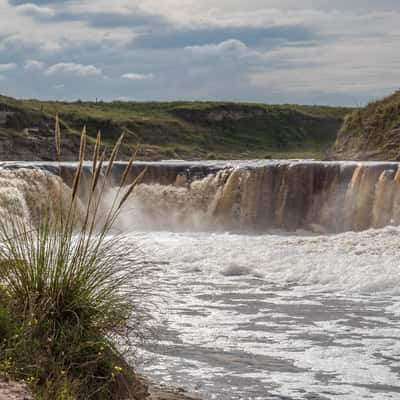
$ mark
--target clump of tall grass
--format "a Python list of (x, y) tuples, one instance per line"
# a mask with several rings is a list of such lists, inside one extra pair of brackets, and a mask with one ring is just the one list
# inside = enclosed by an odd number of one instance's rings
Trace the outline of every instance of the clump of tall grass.
[[(19, 379), (23, 379), (31, 385), (39, 399), (109, 399), (140, 398), (140, 391), (144, 390), (132, 369), (125, 360), (123, 350), (134, 351), (137, 340), (141, 340), (146, 333), (146, 292), (140, 284), (143, 265), (139, 251), (126, 243), (124, 238), (110, 235), (110, 231), (121, 209), (143, 174), (128, 186), (127, 182), (132, 161), (128, 163), (112, 201), (105, 208), (103, 200), (113, 164), (117, 157), (122, 138), (117, 141), (106, 164), (106, 149), (101, 150), (101, 136), (97, 137), (91, 164), (92, 172), (89, 197), (84, 205), (78, 195), (82, 178), (86, 148), (86, 132), (84, 128), (81, 137), (79, 159), (68, 202), (63, 201), (63, 196), (50, 200), (49, 209), (41, 210), (39, 220), (31, 223), (13, 218), (6, 218), (0, 221), (0, 373)], [(61, 135), (58, 117), (56, 121), (55, 138), (57, 160), (61, 158)]]

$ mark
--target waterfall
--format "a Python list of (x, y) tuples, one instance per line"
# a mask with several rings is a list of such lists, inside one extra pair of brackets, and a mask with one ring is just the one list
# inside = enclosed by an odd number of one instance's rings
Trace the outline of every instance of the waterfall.
[[(368, 229), (400, 224), (400, 168), (398, 163), (289, 161), (210, 162), (181, 162), (135, 163), (128, 179), (128, 183), (132, 182), (143, 169), (148, 168), (143, 181), (137, 186), (128, 202), (119, 221), (121, 229), (216, 230), (244, 230), (262, 232), (273, 230), (291, 231), (306, 230), (325, 232), (361, 231)], [(66, 196), (73, 180), (75, 165), (66, 163), (59, 165), (52, 163), (2, 163), (0, 167), (0, 213), (9, 212), (22, 215), (26, 218), (35, 218), (38, 208), (49, 201), (57, 202), (55, 192), (60, 191)], [(79, 195), (83, 202), (87, 198), (91, 179), (91, 169), (88, 164), (84, 169)], [(106, 190), (115, 190), (126, 164), (116, 163)]]
[[(40, 219), (40, 213), (44, 211), (55, 212), (59, 204), (69, 204), (70, 188), (63, 182), (61, 178), (55, 175), (39, 169), (29, 168), (20, 168), (16, 169), (0, 169), (0, 217), (3, 221), (9, 221), (9, 218), (21, 221), (28, 226), (31, 223), (35, 224)], [(48, 207), (53, 203), (55, 207)]]

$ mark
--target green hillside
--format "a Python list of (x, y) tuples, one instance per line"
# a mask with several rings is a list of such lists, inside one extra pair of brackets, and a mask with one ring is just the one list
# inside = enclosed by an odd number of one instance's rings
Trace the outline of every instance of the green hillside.
[(400, 91), (381, 100), (370, 103), (366, 107), (355, 110), (346, 117), (335, 144), (333, 150), (332, 156), (340, 159), (351, 159), (392, 160), (400, 160)]
[[(32, 100), (17, 100), (7, 97), (0, 96), (0, 159), (17, 158), (33, 159), (35, 154), (28, 155), (30, 144), (40, 143), (35, 149), (38, 159), (50, 158), (50, 149), (54, 115), (59, 114), (63, 124), (64, 139), (71, 149), (71, 158), (74, 153), (73, 147), (77, 145), (77, 134), (85, 124), (89, 133), (93, 138), (100, 129), (106, 142), (112, 143), (122, 132), (126, 133), (124, 157), (128, 157), (134, 145), (140, 144), (141, 152), (140, 157), (153, 160), (171, 158), (194, 159), (217, 158), (222, 159), (306, 157), (321, 158), (333, 143), (346, 113), (353, 110), (346, 108), (315, 106), (250, 104), (240, 103), (189, 102), (66, 102), (56, 102)], [(27, 147), (26, 152), (20, 149)]]

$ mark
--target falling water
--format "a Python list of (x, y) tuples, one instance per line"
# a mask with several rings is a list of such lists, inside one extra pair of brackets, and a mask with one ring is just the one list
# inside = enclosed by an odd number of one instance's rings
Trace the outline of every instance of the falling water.
[[(218, 170), (207, 171), (206, 167), (201, 174), (192, 174), (189, 167), (185, 170), (175, 170), (173, 174), (169, 165), (159, 164), (158, 177), (153, 172), (152, 179), (139, 185), (136, 189), (129, 205), (129, 212), (134, 222), (142, 229), (175, 229), (249, 230), (261, 232), (272, 230), (296, 231), (305, 230), (336, 233), (347, 231), (360, 231), (372, 228), (377, 228), (400, 223), (400, 170), (398, 164), (388, 163), (350, 163), (284, 161), (252, 164), (241, 163), (234, 165), (224, 165)], [(125, 224), (129, 224), (129, 218), (125, 218)]]
[[(22, 221), (27, 225), (31, 223), (35, 224), (44, 210), (52, 212), (58, 209), (58, 205), (64, 204), (68, 204), (70, 192), (69, 187), (58, 176), (39, 169), (25, 168), (20, 168), (16, 169), (0, 169), (0, 219), (6, 216)], [(53, 203), (54, 207), (48, 207)]]
[[(139, 369), (158, 382), (180, 385), (206, 399), (229, 400), (303, 399), (358, 400), (367, 398), (390, 400), (399, 398), (400, 270), (398, 265), (400, 228), (387, 225), (400, 225), (400, 163), (380, 163), (286, 161), (251, 161), (247, 162), (181, 162), (135, 163), (127, 184), (131, 182), (147, 167), (144, 179), (135, 189), (117, 223), (133, 246), (138, 244), (150, 262), (144, 279), (155, 289), (152, 300), (158, 337), (141, 348), (138, 355)], [(76, 165), (47, 163), (2, 163), (0, 167), (0, 218), (6, 214), (21, 218), (28, 223), (36, 221), (42, 208), (56, 207), (69, 199)], [(90, 192), (91, 166), (85, 165), (78, 196), (84, 202)], [(126, 164), (120, 163), (114, 166), (105, 190), (114, 193)]]
[[(307, 161), (255, 161), (249, 162), (188, 163), (184, 162), (135, 163), (128, 184), (147, 166), (147, 170), (143, 182), (138, 185), (126, 207), (123, 221), (124, 229), (134, 229), (211, 230), (251, 230), (260, 232), (278, 229), (286, 231), (307, 230), (322, 232), (362, 231), (371, 228), (379, 228), (400, 223), (400, 169), (398, 163), (315, 162)], [(0, 178), (8, 182), (5, 187), (18, 186), (20, 192), (19, 202), (20, 212), (27, 214), (26, 202), (40, 205), (44, 200), (43, 193), (48, 193), (45, 198), (56, 201), (54, 190), (49, 189), (49, 181), (53, 186), (57, 181), (55, 176), (60, 175), (65, 184), (64, 192), (72, 184), (75, 167), (73, 163), (59, 166), (51, 163), (23, 164), (3, 163)], [(92, 169), (88, 165), (84, 170), (79, 194), (82, 200), (88, 197)], [(107, 189), (111, 190), (118, 183), (125, 164), (120, 162), (114, 166), (112, 176)], [(2, 190), (3, 208), (9, 208), (7, 197), (15, 207), (12, 197), (19, 195)]]

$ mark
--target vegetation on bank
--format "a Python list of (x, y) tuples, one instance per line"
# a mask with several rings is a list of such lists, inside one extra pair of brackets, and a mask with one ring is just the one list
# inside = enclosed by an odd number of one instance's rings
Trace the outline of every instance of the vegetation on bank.
[[(321, 158), (329, 147), (333, 144), (344, 117), (352, 109), (337, 107), (290, 105), (273, 105), (249, 103), (195, 102), (80, 102), (70, 102), (27, 100), (22, 101), (0, 96), (0, 108), (8, 106), (21, 111), (20, 116), (9, 117), (9, 123), (0, 124), (0, 130), (18, 131), (39, 125), (37, 119), (59, 114), (68, 137), (77, 137), (82, 124), (87, 126), (89, 134), (94, 135), (100, 130), (105, 133), (104, 140), (107, 144), (113, 142), (122, 132), (126, 133), (122, 156), (126, 158), (129, 151), (124, 149), (135, 144), (141, 144), (141, 158), (153, 160), (166, 159), (214, 159), (277, 158), (304, 157)], [(39, 129), (36, 135), (44, 135), (43, 129)]]
[[(113, 162), (117, 156), (121, 141), (119, 140), (112, 151), (108, 166), (104, 168), (105, 152), (100, 150), (100, 137), (97, 138), (93, 158), (93, 167), (90, 196), (84, 205), (77, 195), (82, 174), (82, 163), (86, 145), (86, 133), (82, 132), (79, 163), (68, 199), (60, 191), (60, 197), (53, 200), (48, 209), (42, 210), (39, 218), (28, 225), (13, 214), (0, 221), (0, 375), (27, 382), (39, 400), (118, 399), (142, 399), (145, 389), (124, 357), (125, 351), (134, 352), (136, 343), (147, 333), (144, 321), (147, 313), (145, 292), (139, 282), (142, 271), (142, 264), (136, 248), (126, 245), (123, 237), (108, 236), (122, 206), (141, 177), (126, 186), (130, 164), (121, 178), (120, 187), (108, 207), (104, 208), (103, 197)], [(59, 154), (60, 132), (58, 127), (56, 133), (57, 154)]]
[(355, 110), (346, 117), (333, 149), (332, 155), (337, 158), (360, 159), (393, 160), (400, 161), (400, 91), (397, 92), (380, 100), (369, 103), (367, 106)]

